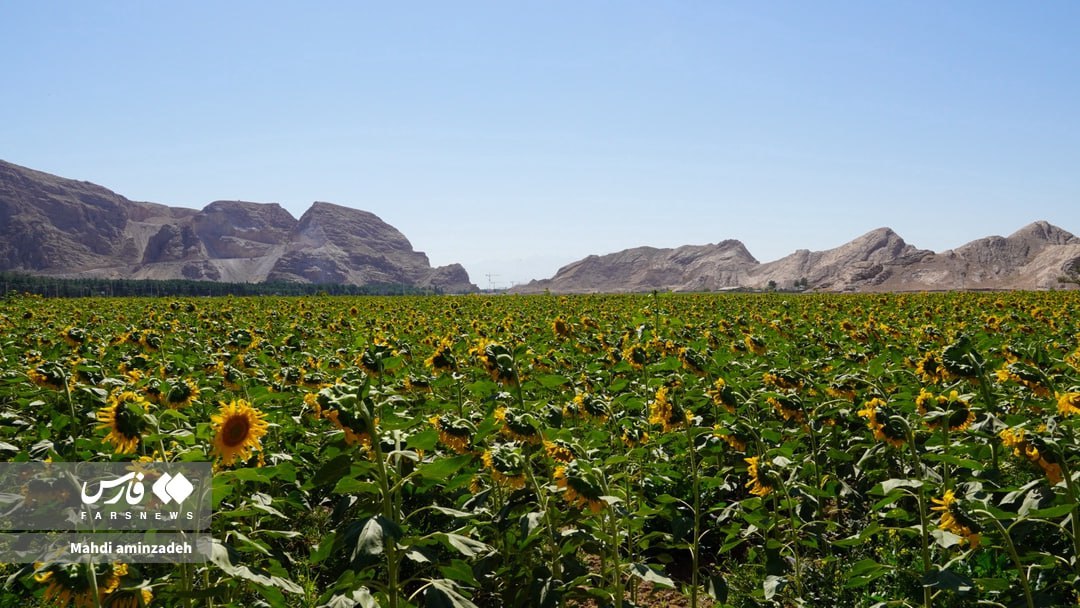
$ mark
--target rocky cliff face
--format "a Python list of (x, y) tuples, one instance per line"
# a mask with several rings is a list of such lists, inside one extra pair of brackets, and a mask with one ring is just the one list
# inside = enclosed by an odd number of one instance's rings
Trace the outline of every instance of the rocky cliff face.
[(686, 246), (674, 249), (663, 249), (640, 247), (602, 256), (592, 255), (561, 268), (552, 279), (532, 282), (516, 289), (525, 293), (548, 290), (563, 293), (612, 292), (641, 292), (656, 289), (695, 290), (712, 290), (738, 287), (747, 281), (748, 273), (759, 264), (738, 240), (728, 240), (714, 245)]
[(726, 289), (802, 288), (819, 291), (906, 291), (972, 289), (1064, 289), (1058, 278), (1064, 274), (1080, 272), (1080, 239), (1042, 220), (1028, 225), (1008, 237), (993, 236), (977, 240), (953, 250), (937, 253), (909, 245), (891, 229), (881, 227), (834, 249), (816, 252), (802, 249), (773, 262), (759, 264), (738, 241), (725, 241), (716, 245), (688, 246), (675, 249), (637, 248), (603, 256), (591, 256), (561, 268), (554, 277), (517, 287), (517, 293), (535, 293), (547, 290), (560, 293), (628, 292), (656, 290), (699, 291)]
[(426, 255), (415, 250), (403, 234), (371, 213), (327, 203), (316, 203), (298, 220), (277, 204), (217, 200), (201, 210), (175, 208), (153, 203), (134, 202), (95, 184), (65, 179), (0, 161), (0, 268), (50, 276), (218, 280), (242, 282), (273, 280), (352, 284), (389, 283), (435, 288), (454, 293), (478, 291), (460, 265), (432, 268)]

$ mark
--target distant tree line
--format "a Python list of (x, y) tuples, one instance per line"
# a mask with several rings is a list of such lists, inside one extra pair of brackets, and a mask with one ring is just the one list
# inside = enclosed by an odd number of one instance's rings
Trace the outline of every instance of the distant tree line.
[(50, 297), (70, 298), (75, 297), (176, 296), (245, 296), (268, 295), (294, 296), (311, 295), (417, 295), (442, 293), (438, 288), (422, 289), (403, 284), (376, 283), (363, 285), (298, 283), (294, 282), (233, 283), (187, 280), (146, 280), (91, 278), (63, 278), (35, 276), (20, 273), (0, 272), (0, 298), (18, 294), (27, 293)]

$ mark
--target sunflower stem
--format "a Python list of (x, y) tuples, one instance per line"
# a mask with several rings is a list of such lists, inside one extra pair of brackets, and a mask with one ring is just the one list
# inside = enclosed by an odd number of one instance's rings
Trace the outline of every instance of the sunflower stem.
[(77, 442), (82, 425), (77, 417), (74, 403), (71, 392), (71, 388), (68, 376), (65, 372), (63, 379), (65, 389), (65, 393), (71, 416), (72, 436), (72, 448), (73, 452), (77, 452)]
[(525, 472), (538, 497), (539, 505), (544, 515), (545, 527), (547, 530), (550, 549), (549, 561), (553, 579), (558, 580), (561, 575), (561, 570), (558, 558), (559, 547), (555, 533), (555, 526), (551, 514), (549, 506), (549, 496), (541, 487), (532, 470), (531, 460), (526, 460)]
[[(1069, 500), (1072, 505), (1072, 509), (1070, 515), (1072, 534), (1071, 533), (1074, 553), (1073, 559), (1074, 567), (1080, 574), (1080, 504), (1078, 504), (1076, 488), (1072, 473), (1063, 454), (1056, 454), (1060, 460), (1062, 471), (1066, 484), (1066, 489)], [(1073, 446), (1074, 442), (1070, 440), (1069, 444)]]
[(97, 582), (96, 565), (92, 562), (87, 564), (87, 568), (89, 583), (93, 601), (93, 606), (96, 608), (101, 608), (102, 604), (101, 601), (101, 597)]
[(794, 575), (796, 590), (800, 599), (803, 597), (802, 572), (802, 566), (801, 553), (799, 547), (799, 530), (797, 514), (795, 508), (795, 502), (792, 498), (786, 482), (778, 476), (778, 481), (787, 502), (789, 516), (791, 527), (791, 540), (794, 562)]
[(1013, 562), (1018, 574), (1028, 608), (1034, 608), (1034, 602), (1029, 580), (1009, 531), (1002, 524), (997, 517), (987, 511), (981, 509), (977, 509), (973, 512), (986, 515), (991, 522), (997, 527), (1005, 543), (1006, 550)]
[(185, 591), (184, 598), (184, 606), (187, 608), (191, 608), (192, 605), (191, 592), (193, 588), (191, 577), (190, 564), (184, 562), (181, 566), (181, 571), (183, 583), (183, 590)]
[[(386, 460), (381, 447), (381, 437), (373, 421), (369, 424), (372, 448), (375, 453), (376, 471), (382, 499), (382, 515), (390, 522), (398, 523), (394, 506), (394, 499), (389, 481)], [(399, 584), (399, 558), (395, 539), (390, 539), (390, 543), (385, 543), (385, 547), (387, 562), (387, 594), (390, 608), (398, 608), (400, 591)]]
[[(919, 509), (921, 553), (923, 565), (923, 574), (925, 579), (930, 573), (931, 565), (929, 538), (929, 521), (926, 506), (926, 498), (923, 483), (922, 464), (915, 443), (913, 430), (908, 428), (906, 437), (913, 461), (913, 473), (919, 482), (917, 499)], [(924, 608), (932, 608), (932, 593), (930, 587), (923, 584), (923, 602)]]
[(943, 451), (942, 470), (943, 486), (944, 490), (948, 490), (952, 489), (951, 477), (947, 459), (949, 455), (951, 443), (950, 430), (951, 419), (947, 417), (943, 420), (942, 427), (942, 447)]

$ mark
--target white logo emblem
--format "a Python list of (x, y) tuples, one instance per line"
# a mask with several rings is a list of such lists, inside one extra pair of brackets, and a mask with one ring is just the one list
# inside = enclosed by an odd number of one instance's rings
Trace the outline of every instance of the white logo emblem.
[(152, 486), (152, 492), (161, 500), (163, 504), (169, 504), (170, 500), (175, 500), (177, 504), (182, 503), (195, 490), (191, 483), (182, 473), (172, 476), (165, 472)]

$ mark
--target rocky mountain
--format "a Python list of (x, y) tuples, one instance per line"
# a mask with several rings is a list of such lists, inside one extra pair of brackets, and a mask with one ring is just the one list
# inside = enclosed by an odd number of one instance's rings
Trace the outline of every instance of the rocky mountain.
[(1064, 289), (1058, 278), (1064, 274), (1080, 272), (1080, 238), (1042, 220), (1024, 227), (1007, 237), (990, 236), (942, 253), (919, 249), (909, 244), (889, 228), (878, 228), (834, 249), (817, 252), (801, 249), (781, 259), (760, 264), (739, 241), (729, 240), (713, 245), (687, 246), (674, 249), (636, 248), (602, 256), (593, 255), (559, 269), (554, 277), (518, 286), (514, 291), (524, 293), (640, 292), (653, 290), (700, 291), (777, 288), (822, 291), (909, 291), (975, 289)]
[(356, 284), (391, 283), (458, 293), (478, 291), (460, 264), (432, 268), (426, 254), (416, 251), (402, 233), (369, 212), (316, 201), (298, 220), (277, 204), (217, 200), (201, 210), (178, 208), (152, 203), (131, 201), (107, 189), (88, 182), (67, 179), (0, 161), (0, 269), (50, 276), (155, 279), (190, 279), (238, 282), (289, 281)]

